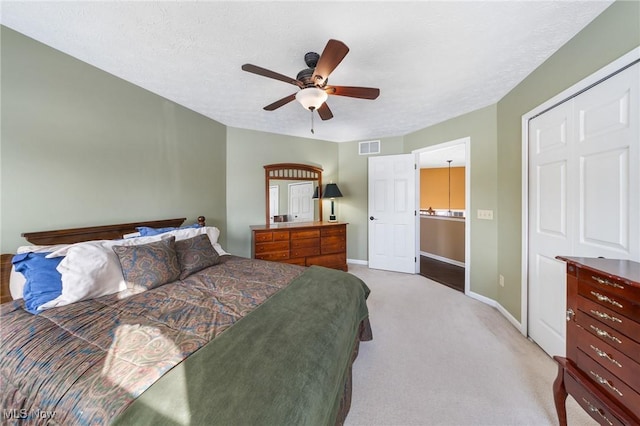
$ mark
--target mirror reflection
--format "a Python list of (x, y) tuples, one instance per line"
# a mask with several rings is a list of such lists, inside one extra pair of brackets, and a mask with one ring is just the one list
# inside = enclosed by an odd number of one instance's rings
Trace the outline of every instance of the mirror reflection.
[(266, 174), (266, 223), (291, 222), (308, 222), (321, 220), (322, 214), (322, 202), (318, 199), (314, 199), (316, 188), (321, 188), (321, 178), (322, 168), (301, 164), (284, 163), (264, 166)]

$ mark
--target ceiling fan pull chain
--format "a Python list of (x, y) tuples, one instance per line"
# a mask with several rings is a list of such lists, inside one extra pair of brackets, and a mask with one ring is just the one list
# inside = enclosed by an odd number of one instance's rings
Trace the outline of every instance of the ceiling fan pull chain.
[(311, 113), (311, 133), (314, 134), (314, 116), (313, 114), (314, 110), (312, 109), (310, 109)]

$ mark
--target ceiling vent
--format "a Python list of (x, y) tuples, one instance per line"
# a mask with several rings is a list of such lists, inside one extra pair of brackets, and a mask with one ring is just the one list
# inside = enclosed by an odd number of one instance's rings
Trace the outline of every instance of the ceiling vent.
[(369, 141), (359, 142), (359, 155), (363, 155), (378, 154), (380, 153), (380, 140), (377, 140), (373, 141)]

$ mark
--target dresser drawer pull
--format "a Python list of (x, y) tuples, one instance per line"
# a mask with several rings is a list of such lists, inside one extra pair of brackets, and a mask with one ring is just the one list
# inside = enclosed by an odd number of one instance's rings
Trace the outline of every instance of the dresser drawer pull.
[(610, 356), (610, 355), (596, 347), (592, 345), (590, 345), (591, 349), (595, 351), (600, 357), (608, 359), (611, 362), (621, 368), (622, 366), (619, 362)]
[(596, 413), (611, 426), (613, 426), (613, 423), (605, 416), (604, 412), (593, 405), (587, 400), (584, 398), (581, 399), (587, 404), (589, 411)]
[(599, 283), (599, 284), (604, 285), (610, 286), (615, 288), (624, 289), (624, 286), (621, 285), (601, 278), (596, 276), (592, 276), (592, 279)]
[(599, 317), (600, 318), (616, 322), (622, 323), (622, 320), (616, 317), (611, 316), (605, 313), (602, 313), (598, 311), (590, 310), (591, 313)]
[(567, 322), (571, 321), (571, 320), (575, 315), (575, 311), (574, 313), (573, 309), (569, 308), (566, 312), (566, 320)]
[(622, 397), (624, 395), (606, 379), (600, 376), (596, 373), (590, 370), (590, 374), (595, 377), (596, 381), (600, 383), (601, 384), (605, 385)]
[(621, 344), (622, 342), (620, 339), (610, 334), (606, 331), (602, 330), (597, 327), (593, 325), (590, 325), (590, 328), (595, 331), (595, 333), (599, 336), (608, 338), (617, 343)]
[(592, 291), (590, 293), (594, 296), (600, 301), (609, 303), (619, 308), (623, 308), (623, 305), (616, 301), (606, 296), (596, 292)]

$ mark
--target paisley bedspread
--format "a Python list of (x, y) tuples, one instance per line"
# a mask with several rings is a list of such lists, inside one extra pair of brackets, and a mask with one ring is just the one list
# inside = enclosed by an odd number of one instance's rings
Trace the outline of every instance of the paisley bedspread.
[(306, 268), (280, 263), (260, 261), (224, 255), (220, 264), (206, 269), (185, 279), (125, 298), (117, 294), (52, 309), (35, 316), (23, 310), (20, 301), (0, 305), (0, 377), (2, 424), (75, 424), (84, 425), (107, 424), (164, 374), (245, 316), (304, 272)]

